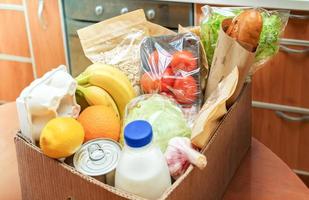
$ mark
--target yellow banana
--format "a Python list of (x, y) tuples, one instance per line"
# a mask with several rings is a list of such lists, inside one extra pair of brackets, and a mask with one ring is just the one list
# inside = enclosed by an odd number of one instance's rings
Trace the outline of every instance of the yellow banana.
[(94, 72), (94, 71), (103, 69), (104, 70), (108, 70), (112, 68), (115, 68), (115, 66), (111, 65), (109, 65), (101, 63), (95, 63), (91, 65), (86, 68), (84, 72), (87, 73), (89, 73)]
[[(82, 73), (75, 78), (78, 82), (81, 79), (85, 78), (84, 77), (89, 75), (94, 72), (94, 73), (99, 70), (99, 71), (103, 70), (107, 71), (105, 70), (109, 70), (116, 67), (112, 65), (109, 65), (101, 63), (95, 63), (93, 64), (92, 64), (85, 69)], [(85, 84), (87, 84), (86, 82)]]
[(103, 89), (99, 87), (90, 85), (92, 86), (83, 87), (79, 85), (77, 88), (77, 91), (80, 91), (84, 96), (89, 105), (104, 105), (113, 108), (119, 118), (120, 118), (120, 116), (119, 111), (115, 102), (111, 96)]
[(80, 85), (89, 84), (102, 88), (108, 92), (112, 97), (117, 105), (121, 118), (125, 117), (124, 116), (126, 106), (132, 98), (133, 99), (136, 95), (134, 89), (132, 85), (127, 77), (123, 72), (116, 68), (112, 66), (97, 63), (90, 66), (91, 68), (80, 75), (76, 79)]

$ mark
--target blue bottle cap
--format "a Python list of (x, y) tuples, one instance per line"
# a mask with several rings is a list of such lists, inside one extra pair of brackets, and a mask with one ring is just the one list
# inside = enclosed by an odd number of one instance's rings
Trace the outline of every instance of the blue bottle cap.
[(151, 124), (146, 121), (142, 120), (135, 120), (126, 125), (125, 129), (124, 130), (124, 138), (127, 145), (134, 148), (142, 147), (150, 143), (152, 139), (152, 135), (153, 136)]

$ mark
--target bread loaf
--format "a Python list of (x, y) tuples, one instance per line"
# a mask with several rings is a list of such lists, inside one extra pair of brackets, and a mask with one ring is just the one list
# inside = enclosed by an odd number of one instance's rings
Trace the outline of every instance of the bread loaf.
[(231, 24), (228, 28), (226, 32), (228, 35), (234, 38), (243, 46), (248, 50), (251, 51), (255, 51), (258, 45), (258, 43), (263, 23), (261, 14), (258, 10), (254, 9), (250, 9), (243, 12), (233, 19)]

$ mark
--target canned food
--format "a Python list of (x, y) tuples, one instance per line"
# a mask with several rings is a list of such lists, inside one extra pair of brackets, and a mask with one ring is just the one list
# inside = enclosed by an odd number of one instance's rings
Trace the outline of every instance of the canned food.
[(114, 186), (114, 179), (115, 169), (119, 160), (121, 152), (121, 146), (116, 142), (112, 140), (108, 139), (102, 139), (101, 138), (97, 139), (91, 140), (82, 145), (82, 147), (74, 154), (73, 162), (75, 169), (83, 174), (88, 175), (97, 179), (98, 180), (108, 184)]

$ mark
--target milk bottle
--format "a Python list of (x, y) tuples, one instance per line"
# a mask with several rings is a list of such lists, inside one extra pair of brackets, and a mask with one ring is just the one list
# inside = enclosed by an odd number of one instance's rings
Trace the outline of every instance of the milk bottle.
[(117, 187), (145, 198), (152, 199), (158, 199), (163, 193), (171, 184), (171, 180), (167, 164), (163, 155), (160, 149), (152, 143), (152, 127), (147, 121), (137, 120), (130, 123), (125, 127), (124, 132), (125, 145), (116, 169), (115, 180), (115, 187)]

